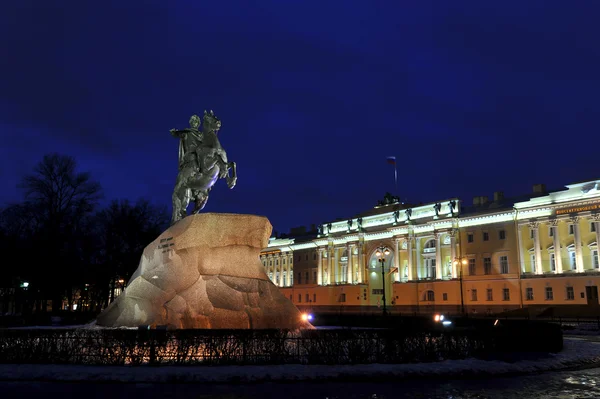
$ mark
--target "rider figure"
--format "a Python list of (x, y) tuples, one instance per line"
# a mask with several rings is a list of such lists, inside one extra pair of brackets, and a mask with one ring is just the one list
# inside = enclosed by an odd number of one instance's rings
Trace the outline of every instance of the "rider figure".
[[(221, 126), (221, 122), (211, 110), (209, 114), (205, 111), (202, 131), (199, 131), (200, 119), (196, 114), (189, 119), (190, 127), (182, 130), (173, 129), (169, 130), (173, 136), (180, 138), (179, 151), (179, 172), (173, 196), (173, 211), (172, 224), (187, 216), (187, 206), (192, 199), (196, 202), (193, 213), (198, 213), (206, 204), (210, 190), (218, 178), (227, 178), (228, 187), (232, 189), (236, 182), (235, 163), (227, 161), (227, 156), (216, 135)], [(228, 172), (231, 167), (233, 171), (231, 178)]]

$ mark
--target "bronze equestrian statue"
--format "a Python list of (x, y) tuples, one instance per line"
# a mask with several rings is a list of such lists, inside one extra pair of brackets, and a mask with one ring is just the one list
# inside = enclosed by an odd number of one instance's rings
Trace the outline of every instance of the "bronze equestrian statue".
[(179, 171), (172, 197), (173, 209), (171, 225), (187, 216), (187, 208), (190, 202), (194, 199), (195, 205), (192, 215), (202, 211), (207, 202), (210, 190), (219, 178), (225, 178), (230, 189), (234, 187), (237, 181), (236, 164), (227, 160), (227, 156), (218, 139), (217, 134), (221, 126), (221, 122), (212, 111), (208, 112), (204, 111), (202, 130), (198, 130), (200, 125), (200, 118), (194, 114), (189, 121), (190, 127), (182, 130), (170, 129), (172, 136), (180, 138), (179, 149)]

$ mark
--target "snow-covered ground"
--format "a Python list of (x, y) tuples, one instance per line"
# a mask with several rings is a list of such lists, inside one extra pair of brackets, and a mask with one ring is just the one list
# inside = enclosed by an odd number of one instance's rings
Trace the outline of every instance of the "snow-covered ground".
[(569, 337), (565, 339), (564, 350), (557, 354), (551, 354), (535, 360), (523, 360), (510, 363), (499, 361), (489, 361), (473, 359), (457, 360), (449, 360), (433, 363), (388, 365), (380, 364), (333, 366), (319, 365), (236, 366), (163, 366), (159, 367), (145, 366), (84, 366), (62, 365), (0, 365), (0, 380), (9, 381), (79, 381), (153, 383), (197, 382), (210, 383), (278, 381), (355, 381), (431, 377), (466, 377), (532, 373), (578, 367), (600, 363), (600, 342), (593, 342), (586, 339)]

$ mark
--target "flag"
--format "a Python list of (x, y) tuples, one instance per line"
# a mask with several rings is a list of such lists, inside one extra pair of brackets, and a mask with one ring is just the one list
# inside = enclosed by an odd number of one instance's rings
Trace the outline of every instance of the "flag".
[(396, 165), (396, 157), (394, 156), (390, 156), (388, 157), (387, 158), (387, 163), (389, 164)]

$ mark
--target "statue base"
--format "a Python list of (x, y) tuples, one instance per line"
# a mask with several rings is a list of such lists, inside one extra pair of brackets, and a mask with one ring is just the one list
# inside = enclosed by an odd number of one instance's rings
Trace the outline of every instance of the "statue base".
[(172, 226), (145, 248), (138, 267), (124, 292), (111, 303), (97, 318), (97, 325), (109, 327), (137, 327), (141, 325), (166, 325), (170, 328), (183, 329), (294, 329), (314, 327), (302, 319), (299, 311), (268, 278), (259, 259), (261, 249), (267, 246), (272, 227), (267, 218), (250, 215), (204, 213), (187, 217)]

